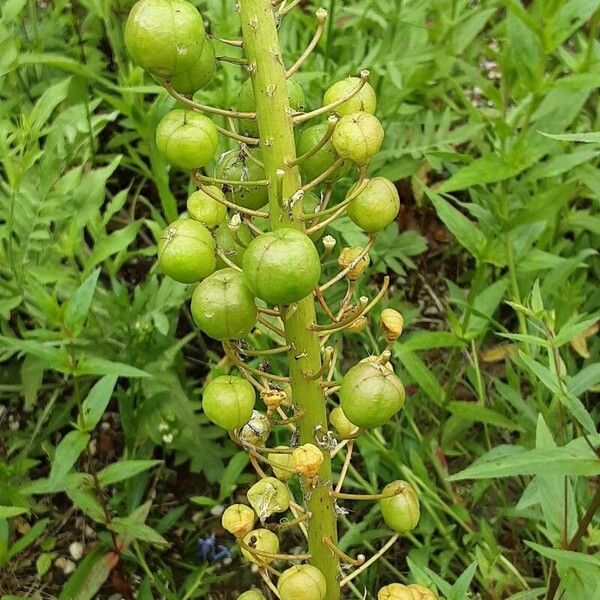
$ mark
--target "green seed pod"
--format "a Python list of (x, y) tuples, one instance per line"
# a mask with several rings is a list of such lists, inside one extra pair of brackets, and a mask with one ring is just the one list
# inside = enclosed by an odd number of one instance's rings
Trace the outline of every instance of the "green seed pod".
[[(306, 214), (315, 214), (317, 210), (321, 203), (321, 198), (311, 191), (307, 191), (303, 197), (302, 204), (303, 212)], [(312, 241), (315, 242), (323, 236), (325, 232), (325, 228), (324, 228), (314, 233), (309, 236)]]
[(342, 408), (340, 406), (333, 408), (329, 415), (329, 419), (330, 423), (340, 437), (344, 439), (352, 439), (356, 437), (360, 434), (360, 428), (350, 421), (346, 416)]
[[(231, 261), (236, 265), (241, 267), (243, 255), (245, 251), (245, 247), (237, 242), (229, 228), (227, 223), (222, 223), (214, 232), (216, 244), (220, 251)], [(247, 246), (253, 239), (252, 233), (246, 224), (242, 223), (237, 231), (237, 236), (241, 242)], [(217, 265), (222, 268), (227, 266), (225, 262), (217, 256)]]
[(216, 267), (216, 259), (214, 242), (210, 233), (202, 224), (191, 219), (180, 219), (167, 226), (158, 243), (158, 262), (164, 273), (180, 283), (194, 283), (210, 275)]
[[(398, 191), (391, 181), (383, 177), (376, 177), (369, 180), (365, 187), (350, 203), (348, 207), (348, 215), (355, 224), (365, 231), (371, 233), (380, 231), (394, 221), (399, 212), (400, 204)], [(348, 193), (352, 194), (353, 188)]]
[(205, 414), (210, 421), (228, 431), (232, 431), (246, 424), (251, 417), (256, 398), (254, 389), (250, 383), (240, 377), (234, 376), (219, 376), (209, 382), (204, 389), (202, 406)]
[(256, 515), (250, 507), (243, 504), (233, 504), (226, 508), (222, 515), (221, 521), (223, 528), (237, 538), (243, 537), (254, 528), (256, 520)]
[(394, 531), (402, 534), (412, 531), (418, 523), (420, 516), (420, 503), (416, 492), (412, 486), (406, 481), (398, 480), (387, 485), (382, 491), (383, 494), (398, 492), (393, 496), (378, 501), (384, 521)]
[(216, 64), (215, 51), (213, 43), (210, 39), (206, 39), (200, 56), (190, 69), (171, 77), (170, 84), (179, 94), (190, 95), (203, 88), (210, 82), (214, 75), (216, 70)]
[[(300, 165), (300, 170), (304, 181), (311, 181), (319, 176), (334, 164), (339, 156), (330, 138), (326, 144), (310, 157), (302, 161)], [(297, 142), (297, 155), (300, 156), (306, 153), (318, 143), (324, 136), (328, 128), (328, 123), (321, 123), (309, 127), (303, 130), (299, 136)], [(328, 177), (328, 181), (336, 180), (342, 177), (348, 173), (349, 167), (344, 165), (337, 169)]]
[(124, 37), (127, 49), (133, 61), (151, 73), (161, 78), (166, 79), (190, 69), (199, 59), (206, 41), (202, 16), (193, 5), (185, 0), (140, 0), (131, 9), (125, 27)]
[(393, 583), (380, 589), (378, 593), (378, 600), (438, 600), (434, 592), (423, 586), (416, 584), (405, 585), (398, 583)]
[(350, 369), (342, 379), (339, 395), (341, 406), (348, 419), (357, 426), (365, 428), (374, 428), (384, 424), (403, 407), (405, 398), (405, 390), (399, 378), (390, 369), (375, 362), (361, 362)]
[(217, 150), (219, 141), (216, 127), (210, 118), (200, 114), (179, 109), (174, 109), (167, 113), (158, 124), (156, 131), (156, 143), (158, 148), (164, 155), (170, 163), (184, 170), (192, 170), (205, 165), (213, 159)]
[(380, 149), (384, 135), (383, 127), (376, 117), (366, 112), (358, 112), (344, 116), (338, 121), (331, 140), (335, 149), (340, 156), (359, 165), (366, 165)]
[[(268, 454), (267, 457), (271, 465), (274, 474), (280, 481), (286, 481), (295, 475), (292, 453), (278, 453), (274, 452)], [(277, 446), (276, 449), (288, 448), (284, 446)]]
[(327, 592), (327, 587), (325, 577), (319, 569), (311, 565), (304, 564), (294, 566), (284, 571), (279, 578), (277, 588), (281, 600), (323, 600)]
[[(227, 207), (210, 196), (202, 190), (197, 190), (190, 195), (187, 201), (187, 211), (191, 218), (200, 222), (210, 229), (214, 229), (226, 219), (227, 213)], [(223, 192), (217, 186), (208, 186), (208, 189), (212, 195), (225, 199)]]
[[(237, 99), (236, 106), (238, 112), (254, 112), (256, 110), (252, 85), (252, 81), (249, 77), (242, 85), (239, 90)], [(300, 111), (304, 109), (305, 103), (305, 98), (302, 86), (293, 78), (287, 79), (287, 90), (290, 102), (291, 109), (295, 111)], [(259, 133), (256, 119), (240, 119), (240, 131), (247, 135), (257, 137)]]
[(242, 442), (257, 446), (264, 446), (271, 432), (271, 425), (268, 417), (259, 411), (254, 410), (249, 421), (243, 427), (240, 432), (239, 437)]
[(247, 560), (254, 563), (271, 563), (274, 559), (259, 553), (277, 554), (279, 551), (279, 541), (275, 533), (266, 529), (257, 529), (250, 532), (244, 536), (243, 541), (246, 545), (257, 551), (255, 556), (248, 550), (243, 547), (240, 550)]
[(225, 268), (217, 271), (199, 284), (192, 295), (191, 308), (192, 315), (199, 328), (212, 338), (221, 341), (243, 338), (252, 330), (256, 322), (257, 312), (254, 297), (248, 288), (240, 272), (232, 268)]
[(265, 596), (259, 591), (257, 590), (250, 590), (241, 594), (238, 598), (238, 600), (266, 600)]
[[(332, 110), (342, 116), (362, 111), (372, 114), (375, 113), (377, 102), (376, 95), (372, 87), (369, 83), (365, 83), (359, 92)], [(337, 82), (328, 88), (324, 95), (323, 104), (328, 105), (346, 96), (354, 90), (360, 83), (360, 78), (356, 77), (349, 77), (345, 79)]]
[(274, 477), (266, 477), (251, 486), (247, 493), (247, 497), (248, 501), (255, 511), (262, 522), (274, 513), (284, 512), (289, 509), (290, 501), (290, 495), (286, 485)]
[[(249, 156), (246, 151), (231, 150), (221, 155), (215, 170), (215, 177), (231, 181), (251, 181), (264, 180), (266, 176), (263, 168)], [(223, 190), (227, 199), (243, 207), (256, 210), (264, 206), (268, 201), (268, 186), (224, 186)], [(251, 152), (251, 156), (259, 158), (257, 152)]]
[(306, 297), (318, 283), (321, 270), (320, 257), (311, 239), (300, 231), (289, 228), (282, 228), (258, 236), (251, 243), (244, 254), (242, 268), (248, 285), (255, 295), (267, 302), (277, 305), (287, 305)]

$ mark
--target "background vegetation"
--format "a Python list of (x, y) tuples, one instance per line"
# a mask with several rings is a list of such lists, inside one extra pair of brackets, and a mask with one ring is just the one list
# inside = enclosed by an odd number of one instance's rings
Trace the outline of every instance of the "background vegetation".
[[(410, 395), (400, 418), (357, 441), (361, 458), (347, 480), (353, 488), (372, 492), (391, 479), (409, 479), (421, 493), (423, 517), (417, 530), (360, 579), (349, 597), (360, 598), (392, 580), (434, 584), (446, 599), (600, 598), (599, 448), (597, 392), (600, 384), (599, 341), (600, 153), (598, 0), (359, 0), (352, 2), (326, 1), (332, 25), (301, 77), (311, 108), (318, 105), (326, 85), (369, 67), (387, 137), (371, 172), (397, 181), (403, 206), (399, 220), (380, 236), (371, 256), (378, 272), (391, 274), (395, 283), (386, 304), (403, 312), (409, 326), (394, 358)], [(158, 232), (184, 208), (189, 186), (187, 175), (171, 172), (153, 144), (155, 125), (174, 102), (127, 60), (121, 29), (132, 3), (128, 0), (5, 0), (0, 19), (0, 592), (1, 598), (90, 598), (117, 595), (141, 599), (231, 598), (251, 578), (248, 565), (222, 551), (232, 542), (219, 528), (219, 506), (252, 480), (243, 454), (203, 417), (199, 401), (204, 377), (223, 368), (217, 346), (195, 334), (187, 304), (191, 289), (161, 276), (154, 267)], [(360, 503), (340, 541), (345, 551), (369, 553), (385, 535), (377, 507)], [(304, 49), (313, 29), (315, 7), (308, 1), (285, 18), (280, 37), (289, 63)], [(217, 80), (197, 96), (205, 103), (232, 106), (243, 73), (237, 65), (222, 63)], [(239, 34), (233, 2), (197, 1), (219, 37), (232, 38)], [(346, 355), (360, 357), (377, 349), (375, 335), (369, 330), (344, 339)], [(355, 245), (365, 240), (342, 220), (334, 232), (340, 243)], [(109, 550), (116, 535), (122, 540), (122, 560)]]

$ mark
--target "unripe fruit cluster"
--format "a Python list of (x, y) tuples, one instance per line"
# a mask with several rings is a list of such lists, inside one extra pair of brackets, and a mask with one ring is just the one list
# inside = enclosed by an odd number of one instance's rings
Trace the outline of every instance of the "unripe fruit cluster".
[[(125, 41), (133, 61), (163, 83), (170, 93), (192, 109), (175, 108), (165, 113), (156, 127), (156, 146), (172, 166), (192, 172), (199, 189), (188, 196), (185, 216), (168, 225), (158, 242), (158, 262), (163, 272), (178, 282), (196, 285), (191, 298), (191, 314), (200, 331), (224, 344), (229, 359), (237, 345), (232, 343), (247, 337), (259, 321), (257, 299), (282, 310), (260, 309), (285, 318), (303, 306), (295, 304), (314, 293), (321, 277), (321, 258), (315, 246), (324, 231), (310, 225), (324, 216), (318, 212), (330, 196), (309, 191), (320, 183), (329, 186), (355, 169), (360, 172), (359, 182), (350, 188), (343, 203), (351, 220), (371, 237), (395, 221), (401, 204), (395, 184), (383, 177), (367, 178), (366, 167), (381, 147), (385, 131), (374, 114), (378, 99), (364, 77), (351, 77), (335, 83), (323, 94), (326, 107), (317, 114), (329, 113), (327, 121), (305, 127), (296, 138), (296, 160), (283, 160), (286, 167), (298, 164), (304, 186), (291, 198), (301, 200), (308, 236), (298, 221), (273, 223), (277, 229), (265, 232), (262, 224), (243, 223), (248, 216), (266, 218), (265, 205), (274, 203), (268, 145), (263, 138), (255, 150), (243, 145), (218, 157), (220, 128), (210, 118), (197, 112), (201, 107), (180, 95), (190, 96), (209, 83), (215, 72), (215, 50), (205, 33), (202, 16), (188, 0), (139, 0), (132, 9), (125, 30)], [(281, 558), (276, 526), (266, 520), (295, 508), (286, 482), (295, 475), (300, 476), (304, 493), (329, 484), (328, 452), (311, 443), (265, 449), (277, 411), (292, 408), (295, 420), (303, 419), (287, 390), (269, 387), (266, 376), (258, 384), (235, 356), (230, 360), (247, 379), (236, 375), (217, 376), (204, 386), (202, 408), (207, 419), (224, 430), (254, 458), (270, 464), (274, 476), (265, 476), (247, 490), (247, 504), (231, 504), (222, 515), (222, 527), (235, 537), (245, 558), (261, 567)], [(349, 369), (342, 379), (338, 394), (340, 405), (331, 411), (329, 421), (338, 438), (351, 440), (367, 429), (382, 426), (404, 406), (404, 388), (389, 362), (391, 344), (401, 335), (404, 324), (401, 314), (390, 308), (381, 311), (380, 326), (388, 346), (381, 356), (368, 358)], [(398, 480), (385, 487), (378, 505), (387, 527), (400, 534), (414, 530), (420, 518), (418, 494), (408, 482)], [(328, 580), (316, 566), (304, 564), (285, 569), (278, 578), (277, 591), (281, 600), (325, 600)], [(258, 117), (254, 93), (269, 94), (269, 89), (259, 89), (256, 79), (243, 82), (236, 100), (240, 127), (230, 136), (254, 144), (240, 135), (264, 137), (265, 120)], [(337, 261), (342, 272), (333, 283), (345, 275), (350, 292), (371, 262), (365, 248), (343, 248)], [(381, 589), (377, 600), (430, 600), (435, 597), (424, 587), (393, 584)], [(357, 334), (367, 326), (365, 297), (354, 304), (351, 299), (340, 310), (342, 325)], [(304, 91), (294, 78), (286, 80), (291, 119), (305, 108)], [(243, 600), (265, 600), (260, 590), (248, 590), (239, 597)], [(296, 215), (289, 198), (277, 198), (278, 207)], [(256, 392), (250, 381), (256, 384), (267, 413), (256, 410)], [(322, 242), (327, 258), (336, 244), (330, 236)], [(313, 515), (307, 510), (302, 518), (310, 528)], [(206, 177), (197, 170), (207, 166), (214, 177)], [(300, 358), (304, 349), (290, 345)], [(228, 215), (228, 208), (238, 207), (239, 213)], [(257, 379), (266, 374), (254, 369)]]

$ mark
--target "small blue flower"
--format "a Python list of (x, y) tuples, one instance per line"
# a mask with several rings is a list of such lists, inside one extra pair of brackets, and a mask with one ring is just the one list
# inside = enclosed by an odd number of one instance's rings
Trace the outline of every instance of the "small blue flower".
[(204, 539), (199, 537), (198, 541), (198, 552), (200, 560), (206, 562), (210, 561), (214, 562), (223, 560), (232, 556), (226, 547), (216, 544), (215, 534), (213, 533)]

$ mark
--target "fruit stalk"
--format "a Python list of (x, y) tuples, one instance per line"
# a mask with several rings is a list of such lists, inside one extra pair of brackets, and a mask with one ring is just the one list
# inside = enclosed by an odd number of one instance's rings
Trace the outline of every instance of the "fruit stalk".
[[(269, 0), (240, 0), (239, 4), (243, 38), (251, 76), (262, 152), (266, 176), (270, 180), (269, 191), (270, 223), (273, 230), (285, 226), (305, 230), (302, 215), (302, 202), (296, 202), (291, 211), (285, 207), (285, 203), (301, 186), (300, 174), (297, 166), (285, 167), (294, 161), (296, 153), (290, 105), (286, 85), (286, 77), (272, 5)], [(294, 401), (304, 413), (298, 422), (301, 444), (315, 443), (315, 430), (327, 431), (326, 403), (319, 380), (310, 380), (305, 374), (319, 372), (321, 368), (321, 357), (318, 333), (310, 330), (310, 326), (316, 322), (314, 301), (311, 295), (286, 309), (283, 315), (286, 339), (291, 348), (288, 354), (290, 382)], [(307, 524), (310, 562), (322, 572), (327, 582), (327, 594), (325, 600), (337, 600), (341, 597), (338, 580), (339, 562), (323, 542), (324, 537), (337, 542), (336, 515), (330, 495), (332, 477), (330, 456), (325, 449), (323, 463), (319, 472), (319, 479), (314, 489), (306, 490), (309, 497), (305, 507), (312, 515)], [(284, 206), (279, 204), (284, 199)]]

